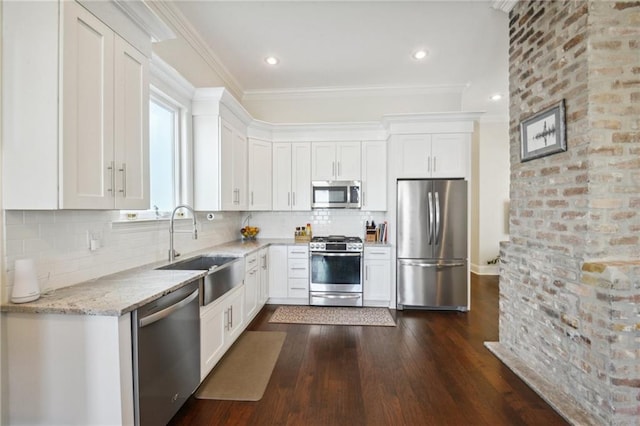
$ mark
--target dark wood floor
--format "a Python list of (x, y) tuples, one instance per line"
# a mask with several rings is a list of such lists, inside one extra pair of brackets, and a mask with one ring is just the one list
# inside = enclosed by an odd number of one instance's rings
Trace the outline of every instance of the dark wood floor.
[(483, 341), (498, 341), (498, 286), (496, 277), (483, 277), (472, 275), (472, 309), (469, 313), (413, 311), (396, 311), (397, 327), (375, 327), (272, 324), (268, 321), (276, 306), (266, 306), (250, 326), (248, 330), (278, 330), (287, 332), (287, 337), (264, 397), (259, 402), (238, 402), (189, 399), (172, 421), (172, 425), (458, 425), (565, 425), (564, 420), (483, 346)]

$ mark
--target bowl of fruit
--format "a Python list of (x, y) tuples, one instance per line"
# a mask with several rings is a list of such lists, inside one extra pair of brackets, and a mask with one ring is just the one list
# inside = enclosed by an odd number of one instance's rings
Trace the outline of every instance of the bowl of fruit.
[(240, 231), (243, 238), (247, 239), (252, 239), (250, 240), (256, 239), (256, 237), (260, 230), (258, 227), (250, 226), (246, 226), (240, 229)]

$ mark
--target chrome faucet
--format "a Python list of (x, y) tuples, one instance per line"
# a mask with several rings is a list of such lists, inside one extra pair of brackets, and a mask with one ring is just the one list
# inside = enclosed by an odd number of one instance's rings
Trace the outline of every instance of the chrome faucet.
[(197, 229), (196, 216), (195, 212), (191, 206), (183, 204), (175, 207), (171, 214), (170, 218), (169, 231), (170, 236), (169, 259), (170, 262), (174, 261), (175, 257), (179, 256), (179, 253), (176, 253), (174, 249), (174, 232), (179, 233), (184, 233), (190, 231), (174, 231), (174, 217), (176, 213), (180, 208), (184, 208), (188, 210), (192, 213), (193, 219), (193, 230), (191, 231), (193, 235), (193, 239), (197, 239)]

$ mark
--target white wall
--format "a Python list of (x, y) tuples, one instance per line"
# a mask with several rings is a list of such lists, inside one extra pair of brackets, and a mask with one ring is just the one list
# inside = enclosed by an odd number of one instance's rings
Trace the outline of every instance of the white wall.
[(508, 218), (509, 184), (510, 168), (508, 122), (486, 122), (480, 121), (476, 128), (473, 144), (472, 158), (474, 178), (474, 195), (472, 201), (472, 231), (471, 270), (476, 273), (483, 274), (498, 274), (496, 266), (487, 265), (487, 261), (496, 257), (499, 253), (499, 241), (508, 240), (507, 222)]

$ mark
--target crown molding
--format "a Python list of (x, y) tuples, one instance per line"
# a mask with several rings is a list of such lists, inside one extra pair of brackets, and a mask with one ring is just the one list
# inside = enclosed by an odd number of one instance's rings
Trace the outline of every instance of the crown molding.
[(340, 87), (312, 87), (291, 89), (271, 90), (249, 90), (245, 91), (241, 101), (264, 101), (290, 99), (309, 99), (357, 97), (378, 96), (428, 95), (432, 94), (449, 93), (462, 94), (467, 85), (442, 85), (440, 86), (362, 86)]
[(190, 104), (196, 88), (176, 70), (156, 54), (152, 54), (149, 67), (151, 84), (160, 88), (174, 97), (178, 97), (180, 102), (184, 105)]
[(144, 0), (135, 1), (129, 0), (112, 0), (116, 6), (149, 35), (151, 36), (152, 41), (156, 42), (176, 38), (175, 34), (169, 26), (153, 12)]
[(474, 121), (481, 119), (483, 112), (443, 112), (439, 113), (392, 114), (383, 115), (382, 124), (390, 135), (397, 134), (432, 133), (469, 133), (473, 132)]
[(185, 40), (220, 77), (229, 90), (239, 97), (243, 94), (244, 90), (239, 82), (223, 64), (219, 58), (209, 47), (202, 37), (172, 2), (163, 0), (151, 2), (152, 7), (160, 16), (167, 23)]
[(511, 13), (510, 12), (514, 7), (518, 1), (519, 0), (493, 0), (491, 4), (491, 7), (497, 10), (499, 10), (506, 13), (507, 14)]

